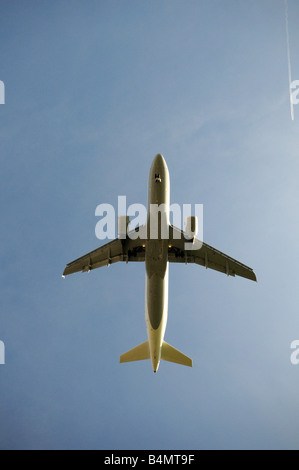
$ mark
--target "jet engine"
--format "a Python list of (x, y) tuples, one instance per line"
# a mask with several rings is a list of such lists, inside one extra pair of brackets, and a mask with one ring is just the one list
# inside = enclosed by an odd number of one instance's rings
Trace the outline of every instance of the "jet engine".
[(118, 238), (121, 239), (126, 239), (126, 238), (128, 231), (128, 226), (130, 222), (130, 217), (128, 216), (118, 216)]
[(194, 241), (198, 232), (198, 220), (197, 216), (187, 216), (185, 222), (185, 230), (186, 238), (192, 240), (194, 244)]

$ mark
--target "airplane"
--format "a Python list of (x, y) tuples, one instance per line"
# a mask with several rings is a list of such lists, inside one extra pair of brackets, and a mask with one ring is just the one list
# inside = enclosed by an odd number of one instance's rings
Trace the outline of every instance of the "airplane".
[[(152, 163), (149, 175), (148, 192), (148, 208), (146, 225), (136, 228), (132, 231), (128, 230), (129, 216), (118, 216), (118, 238), (67, 264), (62, 277), (79, 271), (86, 272), (121, 261), (130, 262), (145, 262), (146, 281), (145, 290), (145, 312), (147, 335), (147, 340), (120, 356), (120, 363), (151, 359), (153, 371), (157, 372), (161, 360), (192, 367), (192, 359), (173, 347), (164, 340), (168, 314), (168, 295), (169, 263), (193, 263), (233, 276), (237, 275), (251, 280), (256, 281), (256, 276), (252, 269), (209, 245), (196, 239), (196, 229), (197, 221), (195, 216), (187, 217), (185, 232), (170, 224), (169, 210), (170, 204), (170, 183), (168, 167), (164, 158), (161, 154), (157, 154)], [(158, 206), (159, 210), (158, 221), (153, 218), (153, 208)], [(168, 235), (161, 229), (166, 226)], [(157, 236), (150, 236), (154, 231)]]

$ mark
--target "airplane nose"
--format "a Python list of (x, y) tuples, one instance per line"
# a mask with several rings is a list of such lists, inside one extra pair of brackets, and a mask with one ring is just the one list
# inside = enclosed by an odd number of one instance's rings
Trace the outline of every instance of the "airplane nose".
[[(159, 187), (161, 182), (160, 191), (162, 188), (165, 193), (165, 203), (169, 198), (169, 173), (168, 168), (166, 162), (164, 158), (161, 154), (157, 154), (153, 160), (150, 172), (149, 179), (149, 188), (152, 188), (154, 192), (158, 189), (156, 184), (157, 182)], [(157, 195), (152, 197), (151, 203), (156, 204), (157, 202)]]
[(151, 170), (155, 172), (156, 173), (164, 173), (164, 174), (168, 172), (168, 170), (166, 162), (164, 158), (161, 154), (157, 154), (154, 159), (152, 165)]
[(165, 159), (164, 158), (161, 154), (157, 154), (155, 157), (154, 162), (153, 162), (155, 165), (162, 166), (166, 165)]

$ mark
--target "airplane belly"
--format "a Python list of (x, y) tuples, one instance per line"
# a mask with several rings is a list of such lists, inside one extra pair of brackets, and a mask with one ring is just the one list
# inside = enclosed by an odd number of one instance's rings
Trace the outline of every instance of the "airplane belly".
[(167, 262), (164, 276), (162, 279), (158, 273), (153, 273), (150, 278), (146, 274), (146, 284), (145, 293), (146, 291), (145, 308), (146, 323), (150, 350), (150, 354), (154, 370), (157, 368), (161, 357), (161, 349), (165, 333), (168, 313), (168, 262)]
[(168, 254), (168, 244), (167, 240), (149, 240), (147, 244), (145, 260), (146, 270), (146, 307), (149, 324), (152, 329), (157, 330), (161, 323), (163, 316), (167, 315), (168, 303), (168, 262), (167, 258)]
[(153, 369), (156, 373), (161, 357), (161, 351), (166, 327), (168, 311), (168, 240), (169, 236), (168, 232), (169, 224), (169, 180), (168, 169), (162, 156), (158, 155), (150, 172), (148, 202), (147, 235), (145, 254), (146, 279), (145, 298), (145, 313), (150, 353)]
[(152, 329), (157, 330), (161, 324), (163, 317), (167, 311), (168, 305), (167, 284), (166, 275), (163, 280), (158, 274), (154, 274), (149, 278), (147, 280), (147, 297), (146, 301), (149, 323)]

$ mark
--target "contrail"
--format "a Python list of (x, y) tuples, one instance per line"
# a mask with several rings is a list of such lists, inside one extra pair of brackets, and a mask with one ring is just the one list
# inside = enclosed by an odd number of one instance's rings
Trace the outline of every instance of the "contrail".
[(288, 61), (288, 65), (289, 85), (290, 104), (291, 118), (293, 121), (294, 119), (294, 113), (292, 97), (292, 91), (291, 85), (292, 81), (291, 76), (291, 68), (290, 53), (289, 38), (288, 19), (288, 2), (289, 1), (285, 0), (285, 11), (286, 29), (287, 49)]

